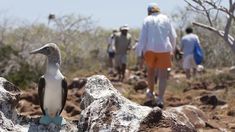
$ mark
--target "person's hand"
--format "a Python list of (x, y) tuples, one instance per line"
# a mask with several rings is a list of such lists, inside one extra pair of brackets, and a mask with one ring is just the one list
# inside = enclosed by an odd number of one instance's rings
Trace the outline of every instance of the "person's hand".
[(171, 57), (175, 56), (174, 55), (174, 52), (172, 52), (174, 51), (170, 52)]
[(138, 57), (139, 61), (139, 68), (142, 69), (144, 68), (144, 57), (142, 56), (140, 56)]
[(173, 51), (171, 52), (170, 53), (171, 60), (173, 60), (174, 56), (174, 52)]

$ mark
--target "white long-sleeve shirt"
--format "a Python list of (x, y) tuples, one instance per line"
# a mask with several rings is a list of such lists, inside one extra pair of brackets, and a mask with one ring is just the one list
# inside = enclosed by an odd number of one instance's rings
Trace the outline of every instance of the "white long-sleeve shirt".
[(176, 38), (177, 36), (175, 30), (172, 25), (169, 19), (166, 15), (155, 13), (153, 13), (145, 18), (144, 21), (140, 36), (139, 43), (139, 47), (140, 49), (138, 55), (140, 55), (145, 52), (148, 51), (152, 51), (158, 53), (170, 52), (174, 50), (176, 42)]

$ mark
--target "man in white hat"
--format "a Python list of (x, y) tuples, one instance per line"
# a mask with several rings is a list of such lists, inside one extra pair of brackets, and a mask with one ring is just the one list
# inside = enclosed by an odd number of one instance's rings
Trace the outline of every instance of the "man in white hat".
[(168, 17), (167, 16), (160, 13), (160, 9), (156, 3), (150, 3), (148, 6), (148, 15), (144, 20), (143, 26), (141, 32), (139, 43), (140, 52), (137, 54), (141, 55), (143, 53), (145, 62), (147, 67), (147, 72), (148, 88), (146, 96), (146, 100), (149, 101), (155, 102), (154, 86), (155, 80), (155, 76), (156, 70), (158, 71), (159, 85), (159, 90), (158, 97), (156, 103), (156, 105), (163, 109), (164, 104), (163, 101), (163, 97), (165, 92), (168, 74), (166, 69), (171, 67), (171, 55), (173, 55), (174, 47), (175, 49), (176, 38), (177, 36), (175, 31)]
[(121, 33), (117, 34), (117, 36), (115, 38), (115, 46), (116, 52), (115, 59), (115, 63), (118, 74), (119, 80), (122, 81), (125, 77), (125, 73), (127, 62), (127, 51), (131, 49), (131, 35), (127, 32), (129, 31), (129, 27), (126, 25), (125, 25), (121, 27), (120, 30)]

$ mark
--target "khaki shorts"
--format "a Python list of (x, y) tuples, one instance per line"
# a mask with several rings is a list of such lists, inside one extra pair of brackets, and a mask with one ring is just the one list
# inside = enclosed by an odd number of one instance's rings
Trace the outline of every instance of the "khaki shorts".
[(146, 53), (145, 51), (144, 58), (145, 62), (148, 67), (151, 68), (170, 68), (172, 64), (171, 63), (171, 57), (170, 52), (160, 53), (156, 53), (151, 51), (147, 51)]
[(122, 64), (126, 64), (127, 62), (127, 56), (125, 53), (124, 55), (116, 54), (115, 57), (115, 66), (118, 67), (122, 66)]

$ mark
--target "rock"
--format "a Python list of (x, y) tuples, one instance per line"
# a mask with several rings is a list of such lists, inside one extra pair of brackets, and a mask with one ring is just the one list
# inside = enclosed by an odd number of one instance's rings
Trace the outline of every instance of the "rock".
[(229, 116), (233, 116), (234, 118), (235, 114), (235, 110), (232, 110), (228, 111), (227, 115)]
[(220, 84), (216, 85), (213, 89), (215, 90), (224, 89), (228, 87), (228, 86), (225, 85), (227, 84)]
[(201, 97), (200, 96), (200, 101), (204, 104), (206, 104), (209, 105), (207, 104), (211, 105), (216, 106), (218, 101), (217, 97), (214, 95), (210, 96), (212, 95), (205, 95)]
[(229, 71), (231, 73), (235, 74), (235, 66), (232, 66)]
[(67, 113), (71, 115), (68, 117), (72, 117), (80, 114), (81, 112), (80, 107), (72, 102), (68, 101), (67, 103), (66, 101), (66, 105), (64, 109), (66, 112)]
[(38, 115), (42, 115), (42, 113), (39, 105), (33, 105), (32, 102), (26, 101), (28, 100), (22, 99), (24, 100), (20, 100), (17, 106), (17, 110), (22, 114), (20, 115), (31, 115), (29, 116)]
[(72, 132), (77, 132), (78, 130), (77, 131), (77, 126), (72, 123), (68, 122), (67, 121), (66, 125), (60, 126), (54, 125), (56, 124), (50, 123), (48, 126), (44, 125), (38, 124), (39, 120), (39, 118), (31, 120), (29, 125), (28, 126), (26, 125), (23, 129), (29, 132), (36, 132), (34, 131), (42, 132), (61, 132), (59, 131), (63, 132), (67, 131)]
[(138, 71), (139, 69), (137, 65), (130, 67), (130, 70), (133, 71)]
[(29, 90), (31, 91), (24, 92), (21, 94), (20, 99), (21, 100), (28, 100), (26, 101), (31, 102), (36, 105), (39, 105), (38, 94), (36, 91), (38, 90)]
[(146, 101), (143, 103), (143, 107), (144, 106), (152, 107), (153, 108), (157, 106), (156, 100), (151, 100), (150, 101)]
[(133, 85), (137, 83), (137, 81), (141, 78), (139, 76), (135, 75), (130, 75), (128, 79), (127, 78), (127, 83), (131, 85)]
[(6, 131), (14, 131), (15, 129), (14, 130), (14, 126), (13, 122), (6, 117), (3, 112), (0, 111), (0, 130), (1, 132)]
[(84, 109), (81, 113), (79, 122), (78, 123), (78, 131), (129, 131), (131, 132), (151, 130), (163, 130), (163, 128), (167, 128), (167, 130), (176, 131), (180, 131), (195, 132), (197, 128), (204, 127), (205, 125), (206, 118), (202, 111), (193, 106), (188, 105), (174, 108), (164, 111), (157, 107), (153, 108), (142, 106), (131, 101), (122, 96), (113, 86), (109, 80), (104, 76), (100, 75), (96, 75), (89, 78), (85, 86), (85, 91), (81, 103), (81, 109)]
[(229, 129), (235, 129), (235, 124), (233, 123), (229, 123), (228, 125)]
[(154, 122), (155, 123), (160, 121), (162, 117), (162, 110), (158, 107), (154, 107), (151, 112), (147, 115), (141, 123), (141, 124), (145, 124), (149, 125), (149, 124)]
[(76, 88), (80, 89), (85, 85), (87, 80), (84, 78), (80, 79), (77, 77), (75, 78), (74, 78), (70, 84), (68, 86), (69, 89)]
[(223, 132), (227, 131), (223, 128), (222, 129), (220, 124), (218, 124), (218, 121), (210, 120), (207, 122), (206, 121), (206, 126), (207, 128), (216, 129), (222, 132)]
[(78, 124), (79, 131), (114, 131), (112, 130), (121, 131), (137, 131), (139, 127), (141, 120), (148, 115), (151, 110), (152, 109), (148, 107), (144, 107), (132, 102), (125, 98), (114, 88), (109, 80), (105, 76), (101, 76), (97, 75), (98, 76), (93, 76), (89, 78), (85, 87), (85, 92), (81, 104), (81, 109), (84, 109), (80, 116), (80, 120)]
[(186, 88), (183, 90), (183, 92), (187, 92), (191, 90), (196, 90), (203, 89), (207, 89), (208, 83), (206, 82), (195, 82), (197, 83), (189, 84), (191, 83), (187, 84), (190, 86)]
[(167, 111), (166, 109), (166, 113), (171, 113), (167, 115), (169, 115), (173, 114), (175, 115), (170, 118), (176, 118), (174, 119), (178, 121), (179, 122), (183, 122), (181, 123), (187, 124), (193, 128), (195, 127), (196, 128), (202, 128), (206, 126), (206, 123), (208, 120), (204, 113), (196, 107), (191, 105), (184, 105), (186, 106), (182, 106), (168, 109)]
[[(49, 132), (68, 131), (74, 131), (74, 132), (78, 131), (77, 129), (77, 125), (76, 125), (72, 122), (67, 122), (67, 124), (63, 126), (57, 126), (53, 124), (51, 124), (48, 126), (43, 125), (39, 124), (39, 117), (37, 118), (29, 118), (28, 116), (18, 115), (16, 111), (16, 106), (18, 103), (20, 99), (20, 90), (13, 84), (9, 82), (5, 79), (0, 77), (0, 132), (10, 131), (19, 132), (27, 132), (25, 131), (31, 132), (40, 131)], [(27, 106), (30, 107), (35, 107), (33, 106)], [(28, 100), (23, 99), (26, 101)]]
[(11, 83), (5, 79), (0, 77), (0, 131), (18, 131), (18, 126), (17, 128), (14, 124), (15, 121), (16, 123), (17, 117), (16, 106), (20, 98), (20, 90), (15, 86)]
[(18, 103), (20, 99), (20, 90), (14, 85), (5, 79), (0, 77), (0, 110), (4, 115), (5, 116), (9, 119), (15, 120), (17, 114), (16, 111), (16, 106)]
[[(104, 76), (97, 75), (89, 78), (84, 88), (84, 94), (82, 94), (81, 109), (83, 109), (80, 115), (79, 123), (68, 121), (66, 125), (62, 126), (57, 126), (54, 124), (50, 124), (47, 126), (39, 124), (39, 117), (34, 118), (22, 115), (17, 115), (15, 108), (20, 98), (20, 90), (12, 84), (4, 79), (0, 79), (0, 131), (10, 131), (23, 132), (27, 131), (31, 132), (38, 131), (52, 132), (63, 131), (128, 131), (132, 132), (141, 131), (181, 131), (194, 132), (198, 128), (204, 127), (207, 119), (201, 111), (195, 107), (189, 105), (173, 108), (168, 109), (164, 111), (157, 107), (152, 108), (140, 105), (130, 101), (124, 97), (116, 90), (108, 79)], [(68, 113), (72, 115), (78, 115), (80, 112), (80, 108), (75, 104), (67, 102), (64, 113), (70, 112)], [(21, 105), (24, 106), (24, 102), (27, 102), (26, 98), (24, 98)], [(39, 109), (36, 105), (31, 105), (27, 107), (36, 107)], [(74, 97), (76, 97), (74, 92), (72, 92)]]
[(218, 99), (215, 95), (205, 95), (201, 97), (200, 96), (200, 101), (204, 104), (209, 105), (213, 105), (211, 106), (216, 107), (218, 105), (222, 105), (226, 104), (226, 102)]
[(144, 80), (140, 80), (134, 85), (134, 89), (137, 91), (140, 90), (145, 90), (148, 86), (147, 82)]
[(171, 96), (172, 97), (170, 97), (166, 99), (168, 103), (168, 106), (175, 107), (185, 105), (190, 103), (190, 101), (188, 100), (182, 100), (179, 98)]
[(142, 79), (143, 79), (147, 77), (147, 75), (146, 71), (137, 71), (133, 74), (138, 76)]

